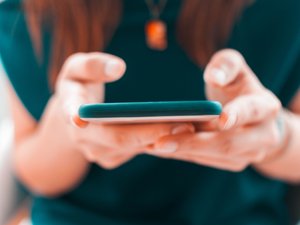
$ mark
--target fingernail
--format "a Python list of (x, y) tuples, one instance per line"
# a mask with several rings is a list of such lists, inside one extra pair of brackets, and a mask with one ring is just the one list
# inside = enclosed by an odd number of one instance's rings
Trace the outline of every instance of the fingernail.
[(237, 120), (237, 115), (234, 113), (227, 113), (229, 114), (225, 115), (226, 119), (225, 119), (226, 121), (223, 127), (223, 130), (228, 130), (232, 128), (235, 124)]
[(113, 78), (118, 77), (122, 74), (120, 74), (122, 71), (122, 67), (119, 61), (115, 60), (110, 60), (106, 63), (105, 68), (105, 72), (106, 76)]
[(215, 82), (216, 83), (221, 86), (223, 86), (227, 84), (227, 76), (224, 70), (222, 69), (217, 68), (213, 68), (211, 71), (211, 74)]
[(186, 133), (190, 133), (195, 131), (193, 130), (195, 130), (193, 126), (185, 125), (182, 125), (178, 126), (172, 129), (171, 134), (174, 135)]
[(88, 124), (89, 123), (81, 119), (80, 118), (78, 115), (74, 115), (76, 116), (71, 116), (71, 119), (70, 119), (73, 126), (81, 128), (85, 128)]
[(178, 144), (175, 142), (168, 142), (162, 145), (158, 148), (154, 151), (156, 152), (161, 153), (171, 153), (176, 152), (177, 148), (178, 148)]

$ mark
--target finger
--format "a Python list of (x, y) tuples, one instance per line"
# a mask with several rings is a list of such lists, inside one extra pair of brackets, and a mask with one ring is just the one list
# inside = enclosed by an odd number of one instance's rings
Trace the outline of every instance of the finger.
[(60, 73), (59, 79), (65, 79), (74, 81), (82, 83), (102, 83), (111, 82), (119, 79), (124, 74), (126, 67), (125, 62), (120, 58), (109, 54), (101, 53), (78, 53), (69, 57), (66, 61)]
[(157, 141), (161, 137), (173, 134), (185, 133), (194, 132), (194, 128), (192, 124), (171, 124), (173, 123), (167, 124), (145, 124), (123, 125), (102, 125), (92, 124), (83, 131), (83, 135), (85, 135), (88, 140), (96, 140), (100, 142), (104, 145), (109, 146), (116, 149), (130, 149), (128, 150), (140, 149), (147, 145), (152, 144)]
[(190, 163), (194, 163), (200, 165), (214, 168), (223, 170), (236, 171), (241, 171), (246, 168), (247, 164), (247, 163), (241, 160), (236, 160), (228, 158), (229, 159), (221, 158), (217, 158), (213, 156), (202, 156), (192, 155), (180, 153), (175, 153), (164, 155), (166, 154), (160, 154), (156, 152), (149, 152), (147, 154), (163, 158), (172, 158), (178, 160), (185, 161)]
[(257, 162), (262, 160), (277, 152), (280, 147), (283, 140), (282, 139), (281, 134), (275, 122), (270, 122), (255, 126), (249, 126), (242, 129), (238, 132), (236, 132), (231, 136), (230, 141), (230, 146), (228, 154), (238, 158), (243, 158), (251, 162)]
[(185, 134), (174, 136), (169, 136), (161, 138), (151, 149), (148, 149), (147, 153), (157, 155), (159, 156), (172, 157), (176, 155), (180, 157), (183, 156), (188, 156), (196, 158), (198, 157), (202, 158), (211, 159), (211, 166), (215, 163), (219, 164), (221, 161), (229, 162), (229, 164), (234, 164), (239, 165), (239, 162), (244, 162), (241, 164), (249, 163), (256, 163), (261, 161), (273, 154), (276, 153), (277, 148), (280, 144), (280, 140), (281, 140), (279, 132), (274, 123), (270, 122), (260, 126), (255, 126), (229, 132), (213, 133)]
[[(186, 155), (190, 155), (202, 157), (211, 157), (215, 159), (226, 160), (230, 159), (233, 161), (241, 159), (234, 156), (244, 150), (245, 146), (241, 149), (234, 149), (233, 145), (232, 145), (231, 141), (226, 134), (221, 135), (217, 133), (198, 133), (196, 134), (189, 134), (173, 136), (169, 136), (161, 138), (153, 147), (153, 151), (156, 152), (164, 154), (171, 154), (176, 153)], [(176, 146), (176, 149), (170, 149), (171, 146)]]
[(161, 138), (154, 144), (153, 148), (155, 152), (166, 154), (182, 151), (186, 153), (190, 153), (199, 152), (203, 153), (207, 152), (210, 155), (215, 154), (215, 155), (219, 153), (214, 153), (214, 152), (219, 146), (218, 134), (214, 132), (201, 132), (199, 133), (188, 133), (175, 135), (165, 136)]
[(249, 85), (248, 80), (249, 81), (253, 81), (249, 84), (256, 87), (257, 78), (255, 80), (255, 76), (245, 61), (242, 55), (238, 52), (234, 50), (230, 49), (226, 49), (218, 52), (214, 55), (209, 63), (206, 68), (204, 75), (204, 80), (206, 81), (207, 85), (223, 87), (229, 86), (235, 84), (235, 86), (240, 86)]
[(219, 121), (219, 126), (221, 130), (228, 130), (233, 128), (242, 126), (261, 122), (265, 120), (269, 120), (275, 117), (279, 112), (281, 108), (281, 104), (279, 100), (269, 91), (265, 91), (255, 95), (246, 95), (238, 97), (233, 100), (225, 105)]
[(89, 145), (82, 147), (81, 146), (81, 151), (87, 160), (92, 163), (95, 163), (100, 160), (104, 158), (105, 155), (110, 154), (112, 150), (104, 146), (95, 145), (93, 144), (89, 144)]
[(57, 83), (56, 92), (64, 96), (64, 106), (66, 117), (70, 120), (72, 124), (78, 127), (86, 127), (88, 123), (80, 119), (78, 115), (78, 110), (81, 104), (92, 102), (102, 102), (104, 99), (104, 88), (103, 83), (107, 82), (111, 82), (120, 78), (123, 74), (125, 72), (126, 66), (123, 60), (115, 56), (102, 53), (77, 53), (68, 58), (62, 69)]
[[(262, 132), (257, 129), (252, 129), (251, 131), (243, 132), (239, 132), (235, 130), (230, 132), (203, 132), (187, 134), (183, 134), (172, 136), (167, 136), (163, 137), (156, 142), (153, 147), (153, 151), (158, 152), (164, 153), (168, 153), (181, 152), (185, 154), (192, 154), (200, 156), (204, 156), (220, 158), (232, 157), (236, 154), (240, 152), (244, 149), (249, 146), (248, 142), (252, 143), (256, 136), (252, 133), (256, 131)], [(256, 144), (254, 148), (258, 146)], [(249, 134), (250, 138), (247, 135)], [(242, 142), (239, 140), (242, 139)], [(261, 142), (258, 143), (261, 144)]]
[[(216, 168), (229, 170), (234, 171), (240, 171), (244, 169), (249, 163), (248, 159), (241, 156), (237, 157), (236, 155), (228, 154), (232, 151), (229, 151), (230, 145), (223, 141), (219, 141), (219, 136), (224, 136), (216, 133), (201, 133), (199, 134), (186, 134), (169, 137), (163, 137), (160, 141), (153, 146), (151, 150), (148, 149), (147, 154), (153, 155), (165, 158), (170, 158), (179, 159), (191, 162)], [(167, 150), (169, 147), (175, 145), (177, 146), (176, 151)], [(177, 143), (175, 144), (169, 144), (171, 143)]]
[(65, 98), (66, 109), (67, 114), (71, 119), (71, 123), (77, 127), (81, 128), (85, 128), (90, 123), (87, 121), (82, 120), (79, 116), (79, 109), (83, 104), (104, 102), (104, 85), (91, 84), (87, 84), (85, 85), (77, 85), (83, 90), (75, 92), (75, 90), (66, 97)]
[(84, 154), (88, 161), (93, 162), (91, 163), (96, 163), (102, 167), (106, 169), (113, 169), (127, 162), (135, 156), (135, 154), (131, 153), (127, 153), (127, 154), (123, 152), (102, 146), (97, 145), (97, 147), (90, 145), (90, 147), (83, 150)]
[[(90, 91), (92, 92), (90, 94), (89, 90), (85, 86), (78, 83), (72, 82), (65, 82), (64, 87), (65, 92), (62, 93), (64, 94), (58, 94), (63, 112), (64, 117), (65, 117), (67, 122), (74, 126), (78, 128), (83, 128), (87, 126), (88, 122), (81, 120), (78, 114), (79, 107), (83, 104), (94, 102), (98, 102), (101, 101), (101, 95), (103, 87), (100, 86), (96, 88), (99, 90)], [(102, 96), (104, 96), (103, 93)]]
[(182, 154), (177, 156), (176, 157), (176, 153), (175, 156), (178, 160), (179, 159), (185, 158), (185, 160), (199, 164), (203, 165), (204, 166), (210, 167), (223, 170), (227, 170), (231, 171), (236, 172), (244, 170), (247, 166), (248, 164), (244, 161), (240, 159), (239, 160), (232, 158), (223, 158), (211, 156), (192, 156), (194, 155), (188, 156), (190, 155), (183, 156)]
[(79, 128), (84, 128), (88, 126), (89, 122), (82, 120), (77, 114), (73, 114), (75, 115), (71, 116), (71, 121), (72, 125), (73, 125)]
[(209, 132), (218, 131), (219, 129), (219, 117), (218, 119), (210, 120), (212, 121), (202, 122), (193, 122), (194, 128), (195, 126), (195, 131), (198, 132), (207, 132), (211, 131)]
[(108, 170), (115, 169), (121, 166), (131, 160), (135, 155), (126, 155), (118, 154), (120, 155), (116, 155), (110, 158), (105, 159), (107, 160), (102, 160), (98, 162), (99, 165), (104, 168)]
[[(212, 157), (222, 159), (228, 158), (234, 160), (241, 160), (250, 163), (261, 161), (277, 152), (278, 146), (280, 146), (281, 141), (280, 133), (274, 121), (257, 126), (249, 126), (242, 129), (238, 129), (228, 132), (224, 132), (212, 134), (207, 134), (204, 136), (200, 133), (193, 138), (186, 142), (180, 143), (177, 152), (183, 154), (192, 154), (196, 156), (207, 157)], [(163, 138), (163, 142), (169, 142), (168, 137)], [(182, 137), (178, 137), (174, 140), (180, 141)]]
[(259, 149), (248, 149), (250, 150), (246, 151), (240, 153), (236, 155), (236, 158), (242, 159), (248, 162), (248, 164), (257, 163), (261, 162), (268, 156), (266, 156), (267, 154), (265, 150)]

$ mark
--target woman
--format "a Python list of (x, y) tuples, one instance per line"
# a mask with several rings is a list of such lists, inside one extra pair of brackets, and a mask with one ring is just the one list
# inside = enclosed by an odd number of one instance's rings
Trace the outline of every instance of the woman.
[[(10, 97), (16, 126), (14, 165), (18, 178), (34, 195), (32, 214), (33, 224), (236, 224), (287, 224), (288, 218), (284, 200), (286, 191), (285, 182), (298, 182), (300, 178), (300, 141), (297, 135), (300, 131), (299, 56), (300, 50), (299, 1), (220, 1), (216, 0), (156, 1), (103, 0), (75, 1), (34, 0), (24, 1), (24, 11), (19, 0), (5, 0), (1, 6), (0, 31), (1, 36), (0, 51), (12, 85)], [(171, 123), (130, 125), (106, 125), (86, 124), (77, 117), (77, 109), (80, 104), (90, 102), (154, 101), (159, 100), (197, 100), (206, 98), (220, 101), (225, 109), (216, 124)], [(228, 47), (236, 50), (220, 50)]]

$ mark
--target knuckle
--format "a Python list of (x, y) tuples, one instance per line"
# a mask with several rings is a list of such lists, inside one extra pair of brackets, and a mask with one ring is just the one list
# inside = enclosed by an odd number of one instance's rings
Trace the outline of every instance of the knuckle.
[(116, 146), (120, 148), (126, 148), (127, 144), (128, 146), (129, 139), (128, 135), (124, 132), (123, 131), (119, 131), (114, 134), (113, 139), (114, 146)]
[(268, 147), (272, 148), (276, 147), (281, 141), (280, 135), (280, 131), (279, 131), (277, 126), (275, 122), (271, 127), (271, 128), (268, 133), (267, 136), (265, 145), (266, 144)]
[(195, 131), (195, 125), (191, 123), (183, 123), (185, 124), (175, 125), (168, 125), (164, 127), (157, 133), (160, 135), (154, 135), (158, 138), (163, 137), (161, 136), (174, 135), (178, 135), (188, 133), (194, 133)]
[(255, 157), (254, 157), (252, 161), (253, 163), (257, 163), (261, 162), (265, 159), (267, 154), (266, 151), (262, 150), (263, 151), (258, 152)]
[(95, 73), (99, 72), (99, 67), (101, 64), (101, 63), (103, 60), (100, 54), (102, 53), (89, 53), (87, 56), (87, 57), (85, 61), (84, 66), (85, 70), (89, 72), (90, 73)]
[(83, 53), (79, 52), (81, 53), (75, 53), (71, 55), (67, 58), (65, 62), (65, 66), (68, 67), (70, 65), (79, 64), (77, 63), (84, 59), (87, 55), (87, 53)]
[(280, 111), (282, 107), (282, 105), (279, 99), (275, 98), (274, 97), (275, 101), (274, 99), (274, 105), (272, 111), (272, 115), (274, 115), (274, 116), (278, 114)]
[(230, 138), (226, 138), (221, 142), (219, 143), (225, 156), (231, 156), (233, 154), (234, 150), (232, 144), (232, 140)]
[(78, 76), (78, 79), (83, 79), (82, 74), (80, 77), (80, 73), (83, 73), (87, 74), (90, 76), (97, 74), (103, 69), (102, 63), (107, 59), (103, 55), (103, 53), (91, 52), (93, 53), (76, 53), (68, 57), (65, 62), (63, 66), (64, 76), (66, 76), (70, 74)]
[(98, 163), (102, 166), (100, 167), (102, 167), (107, 170), (112, 170), (120, 166), (120, 164), (113, 160), (107, 159), (105, 160), (100, 160), (102, 161)]
[(131, 144), (132, 142), (133, 147), (139, 147), (143, 146), (143, 140), (141, 136), (139, 135), (133, 135), (132, 138)]
[[(257, 108), (257, 100), (254, 98), (249, 98), (248, 98), (246, 103), (246, 101), (242, 102), (242, 105), (245, 106), (244, 109), (250, 109), (247, 114), (247, 110), (246, 112), (245, 110), (246, 113), (245, 113), (247, 120), (250, 120), (250, 122), (252, 118), (261, 118), (261, 110), (258, 106)], [(247, 107), (248, 104), (251, 107)]]
[(59, 76), (60, 79), (65, 79), (71, 77), (75, 75), (78, 75), (79, 72), (77, 71), (82, 67), (83, 63), (85, 60), (87, 53), (76, 53), (68, 57), (64, 63)]
[(118, 129), (111, 137), (113, 145), (116, 148), (128, 149), (136, 147), (140, 147), (144, 145), (146, 141), (143, 139), (146, 139), (145, 134), (143, 131), (139, 132), (135, 132), (122, 129)]
[(282, 107), (282, 103), (281, 102), (270, 90), (266, 90), (266, 93), (268, 97), (268, 100), (271, 104), (271, 110), (270, 108), (271, 113), (269, 113), (273, 116), (276, 116), (280, 111)]
[(269, 136), (270, 141), (273, 142), (277, 142), (280, 138), (279, 130), (275, 128), (277, 128), (277, 126), (275, 123), (272, 127), (272, 129), (270, 129)]
[(95, 163), (97, 161), (97, 157), (95, 157), (95, 155), (92, 150), (88, 149), (87, 150), (83, 150), (83, 153), (86, 159), (90, 162)]

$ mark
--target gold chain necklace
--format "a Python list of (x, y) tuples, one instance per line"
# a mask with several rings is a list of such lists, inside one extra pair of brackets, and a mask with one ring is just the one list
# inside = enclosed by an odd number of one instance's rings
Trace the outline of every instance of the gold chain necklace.
[(154, 0), (145, 0), (149, 11), (150, 13), (151, 19), (146, 22), (145, 26), (145, 30), (146, 42), (148, 47), (155, 50), (162, 51), (166, 49), (168, 44), (167, 41), (167, 26), (165, 22), (160, 19), (160, 17), (163, 11), (164, 10), (168, 0), (160, 0), (158, 4), (154, 4)]

